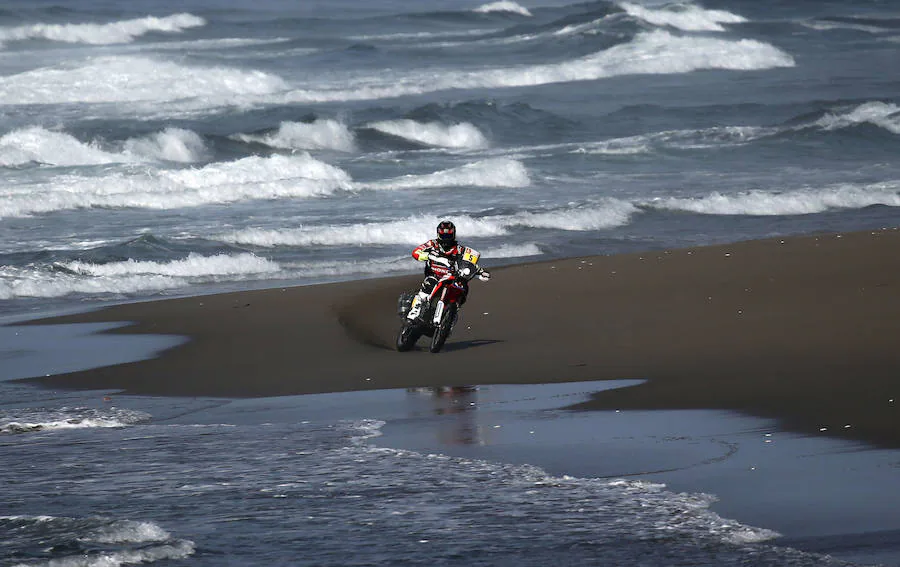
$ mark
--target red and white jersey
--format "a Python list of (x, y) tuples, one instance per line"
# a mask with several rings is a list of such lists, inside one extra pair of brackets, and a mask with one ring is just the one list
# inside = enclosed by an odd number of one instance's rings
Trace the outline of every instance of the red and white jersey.
[(470, 248), (458, 244), (447, 251), (441, 249), (438, 239), (432, 239), (415, 248), (412, 252), (412, 256), (417, 260), (427, 262), (427, 267), (429, 271), (437, 277), (441, 277), (449, 272), (448, 268), (440, 264), (429, 261), (429, 255), (434, 255), (452, 259), (466, 254), (473, 255), (477, 262), (478, 253)]

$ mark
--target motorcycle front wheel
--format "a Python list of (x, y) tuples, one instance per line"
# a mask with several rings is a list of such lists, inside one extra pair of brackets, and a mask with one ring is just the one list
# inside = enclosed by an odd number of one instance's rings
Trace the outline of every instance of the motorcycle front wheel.
[(405, 322), (401, 328), (397, 337), (396, 346), (398, 351), (402, 352), (411, 350), (421, 335), (421, 332), (415, 324)]
[(450, 333), (457, 309), (457, 304), (453, 303), (447, 307), (442, 315), (440, 323), (435, 330), (429, 350), (433, 353), (439, 353)]

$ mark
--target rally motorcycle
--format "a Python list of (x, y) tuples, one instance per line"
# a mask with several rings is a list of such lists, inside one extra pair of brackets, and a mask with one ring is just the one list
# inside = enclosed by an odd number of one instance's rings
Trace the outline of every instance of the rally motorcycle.
[[(405, 292), (398, 298), (398, 315), (404, 320), (397, 337), (396, 345), (398, 351), (410, 351), (422, 335), (431, 337), (430, 352), (439, 353), (457, 321), (460, 308), (465, 301), (468, 290), (468, 282), (480, 274), (481, 270), (477, 267), (478, 253), (468, 248), (465, 253), (458, 258), (450, 261), (449, 272), (436, 282), (428, 299), (419, 306), (413, 304), (418, 300), (415, 292)], [(409, 311), (415, 307), (419, 307), (419, 315), (413, 319), (408, 318)]]

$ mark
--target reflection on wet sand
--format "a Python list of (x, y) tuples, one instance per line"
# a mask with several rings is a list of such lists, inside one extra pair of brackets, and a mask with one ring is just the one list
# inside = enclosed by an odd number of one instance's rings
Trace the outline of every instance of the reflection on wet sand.
[(478, 423), (475, 411), (477, 407), (477, 386), (444, 386), (427, 388), (411, 388), (406, 391), (411, 394), (417, 394), (413, 410), (413, 415), (420, 415), (424, 413), (447, 417), (438, 421), (439, 425), (437, 431), (439, 443), (449, 445), (486, 445), (481, 427)]

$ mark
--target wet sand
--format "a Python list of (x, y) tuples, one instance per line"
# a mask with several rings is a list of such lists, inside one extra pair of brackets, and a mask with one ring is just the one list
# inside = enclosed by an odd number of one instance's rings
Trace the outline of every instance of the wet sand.
[(108, 333), (181, 335), (191, 339), (153, 359), (34, 379), (53, 388), (119, 389), (136, 394), (188, 396), (248, 397), (455, 384), (515, 384), (622, 379), (646, 380), (639, 386), (599, 392), (578, 409), (722, 409), (772, 419), (788, 432), (849, 438), (884, 447), (900, 448), (900, 352), (895, 345), (900, 334), (900, 230), (887, 230), (771, 239), (708, 247), (530, 263), (494, 269), (492, 282), (475, 282), (456, 331), (441, 354), (428, 353), (423, 342), (415, 352), (397, 353), (393, 346), (397, 329), (396, 296), (418, 284), (419, 275), (183, 298), (120, 305), (102, 310), (42, 320), (46, 323), (134, 322)]

